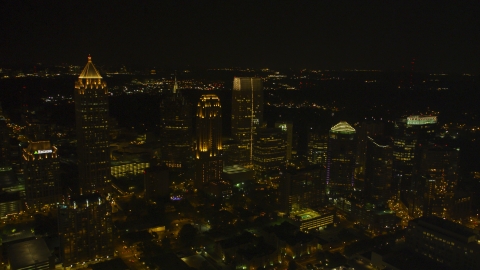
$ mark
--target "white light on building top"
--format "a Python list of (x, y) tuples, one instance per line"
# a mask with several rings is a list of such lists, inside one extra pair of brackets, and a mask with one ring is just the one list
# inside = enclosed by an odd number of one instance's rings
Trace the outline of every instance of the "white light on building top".
[(424, 116), (415, 115), (407, 117), (407, 124), (410, 125), (418, 125), (433, 124), (437, 123), (437, 116)]

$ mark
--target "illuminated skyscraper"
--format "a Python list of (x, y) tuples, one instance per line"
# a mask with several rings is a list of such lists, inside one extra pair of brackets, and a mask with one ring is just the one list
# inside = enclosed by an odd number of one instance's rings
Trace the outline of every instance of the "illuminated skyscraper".
[(177, 83), (175, 78), (173, 93), (171, 94), (163, 100), (160, 106), (161, 112), (161, 130), (160, 134), (161, 152), (161, 160), (169, 167), (173, 169), (183, 169), (189, 161), (193, 158), (192, 135), (191, 106), (185, 100), (181, 93), (177, 89)]
[(422, 156), (422, 168), (421, 172), (425, 177), (425, 182), (423, 212), (423, 216), (429, 216), (434, 215), (443, 218), (450, 218), (449, 210), (453, 209), (454, 204), (453, 200), (458, 179), (458, 175), (457, 171), (458, 165), (459, 151), (460, 150), (442, 146), (436, 146), (423, 151)]
[(280, 128), (260, 128), (256, 130), (255, 139), (253, 146), (253, 168), (257, 177), (264, 178), (270, 175), (276, 175), (285, 167), (286, 163), (287, 143), (286, 144), (287, 134)]
[(215, 180), (220, 180), (223, 171), (222, 148), (222, 129), (221, 106), (220, 100), (215, 94), (207, 94), (201, 96), (197, 106), (196, 123), (196, 168), (195, 187), (200, 190), (205, 184)]
[(74, 97), (75, 101), (76, 123), (78, 161), (79, 169), (80, 193), (85, 194), (91, 193), (96, 191), (103, 192), (108, 190), (110, 171), (109, 138), (108, 123), (109, 112), (108, 103), (108, 97), (109, 93), (107, 89), (106, 84), (92, 62), (89, 55), (87, 64), (81, 73), (75, 85), (75, 90)]
[(66, 204), (60, 204), (58, 207), (58, 227), (60, 243), (60, 254), (64, 267), (74, 264), (92, 260), (111, 257), (114, 255), (113, 238), (113, 234), (112, 211), (110, 203), (103, 198), (98, 194), (90, 194), (70, 199)]
[(349, 191), (353, 190), (354, 181), (355, 158), (357, 145), (355, 129), (346, 122), (340, 122), (332, 127), (329, 133), (327, 156), (327, 167), (326, 178), (327, 188), (330, 194), (341, 195)]
[(409, 209), (409, 213), (414, 217), (419, 217), (418, 212), (414, 209), (420, 206), (419, 199), (423, 196), (417, 196), (417, 191), (423, 187), (421, 179), (420, 169), (421, 165), (421, 155), (422, 151), (435, 136), (435, 132), (437, 128), (437, 120), (436, 116), (421, 116), (415, 115), (400, 119), (395, 122), (395, 129), (393, 151), (393, 173), (392, 184), (393, 189), (399, 193), (400, 198)]
[(242, 165), (252, 165), (254, 133), (256, 128), (263, 124), (263, 110), (264, 106), (263, 89), (263, 84), (261, 78), (241, 77), (236, 77), (233, 82), (232, 105), (232, 135), (235, 140), (239, 142), (239, 147), (241, 151), (241, 155)]
[(23, 164), (25, 184), (25, 190), (27, 206), (31, 209), (34, 208), (40, 208), (47, 204), (51, 205), (59, 202), (60, 190), (59, 167), (59, 162), (56, 147), (51, 145), (49, 141), (31, 142), (28, 147), (23, 149)]

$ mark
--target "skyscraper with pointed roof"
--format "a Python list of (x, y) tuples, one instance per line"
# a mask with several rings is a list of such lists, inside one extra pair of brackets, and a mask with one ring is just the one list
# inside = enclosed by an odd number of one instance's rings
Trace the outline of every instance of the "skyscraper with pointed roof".
[(167, 94), (160, 104), (160, 127), (161, 161), (165, 163), (169, 168), (176, 170), (185, 169), (193, 158), (193, 141), (192, 132), (193, 128), (192, 123), (192, 115), (191, 106), (182, 94), (178, 89), (177, 81), (175, 76), (175, 80), (173, 90), (171, 94)]
[(104, 192), (108, 190), (110, 171), (108, 120), (109, 115), (108, 102), (108, 92), (107, 87), (100, 74), (93, 64), (90, 55), (88, 61), (75, 84), (75, 91), (74, 95), (75, 103), (77, 145), (79, 172), (79, 178), (80, 194), (87, 194), (95, 192)]

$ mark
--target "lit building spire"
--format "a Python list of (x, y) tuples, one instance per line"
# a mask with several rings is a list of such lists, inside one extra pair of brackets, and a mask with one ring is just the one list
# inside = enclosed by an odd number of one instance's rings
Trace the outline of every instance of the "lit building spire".
[(175, 73), (174, 82), (173, 93), (176, 94), (178, 90), (178, 86), (176, 76), (176, 71)]

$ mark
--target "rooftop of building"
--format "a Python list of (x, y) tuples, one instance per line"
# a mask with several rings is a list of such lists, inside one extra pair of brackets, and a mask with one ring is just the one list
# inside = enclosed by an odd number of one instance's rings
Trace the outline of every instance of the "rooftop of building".
[(34, 154), (51, 153), (57, 150), (56, 149), (56, 148), (51, 145), (50, 141), (38, 141), (36, 142), (31, 142), (25, 150), (27, 153)]
[(93, 64), (91, 60), (91, 56), (89, 54), (88, 59), (88, 61), (86, 65), (81, 73), (79, 77), (81, 79), (102, 79), (102, 77), (98, 71)]
[(169, 169), (166, 165), (162, 164), (163, 165), (158, 165), (146, 168), (145, 170), (148, 174), (149, 171), (149, 173), (160, 172), (168, 171)]
[(243, 230), (242, 234), (235, 236), (231, 238), (225, 239), (218, 242), (221, 246), (223, 249), (227, 249), (240, 246), (246, 244), (251, 243), (257, 239), (252, 233)]
[(344, 121), (342, 121), (338, 123), (330, 129), (330, 132), (336, 133), (347, 134), (352, 134), (356, 133), (356, 131), (351, 125)]
[(274, 252), (275, 252), (276, 248), (263, 242), (260, 242), (259, 244), (252, 246), (243, 249), (243, 248), (238, 250), (237, 253), (245, 258), (245, 259), (250, 260), (272, 254)]
[(412, 220), (411, 222), (413, 222), (420, 226), (421, 226), (445, 235), (446, 234), (453, 237), (458, 238), (459, 235), (462, 238), (469, 238), (477, 235), (473, 230), (469, 228), (451, 221), (434, 216), (429, 216), (427, 217), (423, 217)]
[(233, 174), (249, 172), (252, 171), (240, 165), (234, 165), (232, 166), (224, 166), (223, 169), (223, 173), (229, 174)]
[[(451, 270), (452, 268), (438, 262), (416, 253), (408, 249), (403, 249), (383, 256), (383, 261), (396, 268), (397, 269), (421, 270), (428, 269)], [(378, 253), (377, 251), (374, 252)]]
[(280, 239), (288, 244), (288, 245), (293, 246), (299, 243), (307, 243), (314, 239), (311, 235), (298, 231), (299, 228), (297, 226), (285, 221), (279, 225), (275, 225), (264, 228), (267, 233), (272, 233), (276, 235)]
[(415, 115), (411, 115), (406, 118), (406, 123), (409, 125), (420, 125), (433, 124), (437, 123), (437, 116), (416, 115)]
[(87, 203), (92, 203), (97, 202), (102, 200), (102, 199), (101, 195), (97, 193), (93, 193), (93, 194), (82, 195), (69, 198), (70, 204), (76, 203), (78, 205), (82, 205)]
[(122, 270), (126, 270), (130, 269), (123, 261), (123, 260), (119, 258), (115, 258), (115, 259), (110, 260), (94, 264), (90, 264), (89, 267), (90, 268), (93, 270), (115, 269)]
[(49, 261), (49, 257), (52, 255), (47, 245), (43, 239), (35, 239), (11, 245), (8, 250), (8, 256), (11, 268), (12, 269), (23, 269), (29, 266)]

